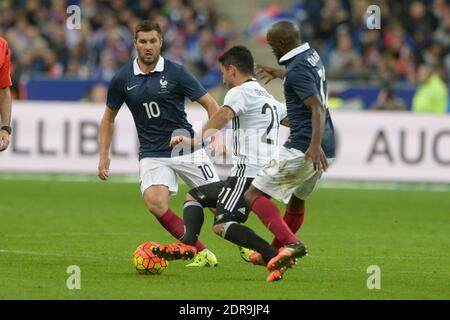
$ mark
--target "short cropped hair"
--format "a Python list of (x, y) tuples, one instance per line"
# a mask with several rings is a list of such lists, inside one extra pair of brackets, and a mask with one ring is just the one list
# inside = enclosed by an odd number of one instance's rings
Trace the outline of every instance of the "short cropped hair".
[(134, 37), (136, 40), (138, 36), (138, 32), (142, 32), (155, 31), (157, 32), (160, 39), (162, 39), (162, 31), (158, 23), (153, 22), (149, 20), (144, 20), (140, 22), (139, 22), (135, 29)]
[(229, 67), (230, 65), (234, 65), (240, 72), (245, 74), (252, 75), (254, 72), (254, 60), (252, 55), (250, 51), (247, 47), (243, 46), (234, 46), (221, 55), (218, 59), (221, 64), (225, 67)]

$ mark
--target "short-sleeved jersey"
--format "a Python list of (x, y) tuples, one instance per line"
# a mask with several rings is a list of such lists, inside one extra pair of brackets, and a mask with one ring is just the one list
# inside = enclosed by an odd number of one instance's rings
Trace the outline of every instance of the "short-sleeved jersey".
[(133, 116), (140, 144), (139, 159), (147, 157), (171, 157), (172, 148), (168, 145), (173, 133), (177, 130), (176, 134), (195, 135), (191, 125), (187, 120), (185, 109), (185, 97), (194, 101), (205, 95), (206, 91), (195, 77), (183, 66), (164, 59), (160, 56), (153, 72), (145, 74), (141, 71), (136, 58), (124, 66), (113, 78), (109, 86), (107, 97), (107, 107), (118, 110), (125, 102)]
[(7, 41), (1, 37), (0, 38), (0, 89), (3, 88), (8, 87), (12, 85), (10, 70), (10, 66), (11, 64), (10, 57), (11, 55), (10, 50)]
[(304, 105), (304, 100), (313, 95), (319, 95), (326, 109), (325, 129), (322, 141), (322, 147), (326, 156), (330, 158), (335, 156), (335, 140), (333, 124), (327, 105), (327, 84), (324, 67), (318, 53), (314, 49), (309, 47), (308, 42), (304, 44), (290, 51), (280, 59), (280, 63), (286, 65), (286, 76), (284, 82), (284, 90), (290, 129), (290, 135), (284, 146), (288, 148), (294, 148), (306, 153), (307, 147), (309, 147), (312, 135), (312, 112)]
[(233, 167), (231, 172), (231, 176), (245, 177), (255, 177), (258, 172), (277, 151), (280, 121), (286, 117), (286, 108), (277, 101), (254, 79), (238, 86), (234, 87), (228, 91), (224, 99), (224, 106), (228, 106), (234, 111), (235, 115), (232, 121), (233, 135)]

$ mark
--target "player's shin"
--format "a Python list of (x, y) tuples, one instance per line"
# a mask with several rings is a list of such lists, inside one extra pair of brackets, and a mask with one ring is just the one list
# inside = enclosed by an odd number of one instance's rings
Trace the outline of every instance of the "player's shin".
[[(304, 208), (297, 211), (286, 208), (285, 214), (283, 218), (283, 219), (294, 234), (299, 230), (302, 225), (304, 221), (304, 216), (305, 210)], [(278, 249), (282, 247), (283, 245), (278, 239), (274, 238), (272, 245)]]
[(173, 236), (177, 239), (179, 240), (183, 238), (184, 232), (184, 224), (182, 219), (169, 209), (163, 214), (163, 215), (157, 218), (160, 224)]
[(279, 240), (283, 246), (287, 244), (294, 243), (298, 243), (299, 241), (292, 232), (285, 222), (281, 217), (279, 210), (274, 203), (267, 198), (263, 196), (257, 196), (251, 205), (251, 208), (255, 213), (264, 225), (274, 234), (275, 238)]
[(203, 206), (198, 202), (194, 200), (187, 200), (184, 205), (183, 217), (185, 229), (185, 235), (184, 233), (183, 243), (190, 245), (195, 245), (196, 242), (200, 234), (201, 229), (204, 221), (204, 217)]
[(228, 222), (224, 224), (222, 231), (222, 237), (231, 242), (239, 246), (249, 248), (261, 253), (265, 262), (267, 262), (278, 254), (277, 249), (271, 245), (259, 236), (251, 229), (245, 226), (241, 225), (236, 222)]
[[(161, 216), (157, 219), (163, 227), (173, 236), (177, 239), (181, 241), (184, 236), (184, 224), (183, 220), (169, 209)], [(197, 252), (203, 251), (206, 247), (198, 240), (195, 243), (195, 247), (197, 248)]]

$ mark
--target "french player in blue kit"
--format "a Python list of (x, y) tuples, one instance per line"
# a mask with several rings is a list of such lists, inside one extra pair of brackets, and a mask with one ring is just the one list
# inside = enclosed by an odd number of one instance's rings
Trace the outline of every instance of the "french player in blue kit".
[[(121, 106), (126, 103), (132, 114), (136, 127), (140, 144), (139, 155), (140, 188), (148, 209), (168, 232), (180, 241), (184, 235), (184, 224), (182, 219), (169, 209), (169, 197), (176, 194), (178, 190), (178, 175), (182, 178), (191, 189), (209, 183), (219, 181), (218, 175), (205, 150), (201, 147), (189, 154), (175, 154), (169, 145), (172, 135), (183, 131), (192, 137), (194, 133), (191, 124), (187, 121), (185, 109), (185, 97), (201, 104), (210, 117), (219, 110), (218, 104), (206, 91), (199, 82), (185, 67), (165, 59), (160, 54), (163, 41), (163, 36), (159, 25), (147, 20), (138, 24), (135, 30), (134, 43), (137, 53), (137, 57), (122, 67), (112, 79), (108, 91), (106, 107), (101, 123), (100, 136), (100, 156), (98, 168), (98, 177), (103, 180), (108, 180), (110, 162), (109, 153), (114, 127), (114, 120)], [(189, 265), (193, 266), (217, 266), (217, 258), (197, 240), (196, 245), (199, 258)], [(219, 155), (226, 152), (225, 146), (220, 139), (220, 135), (215, 135), (211, 145)], [(196, 201), (190, 196), (186, 194), (185, 207), (196, 206)]]
[(282, 245), (277, 256), (268, 262), (268, 268), (273, 268), (273, 278), (281, 278), (283, 273), (292, 263), (294, 259), (304, 256), (307, 252), (307, 248), (295, 235), (295, 228), (300, 224), (294, 220), (292, 229), (281, 216), (278, 208), (269, 198), (274, 198), (287, 204), (287, 209), (294, 210), (304, 209), (306, 199), (313, 190), (323, 173), (335, 157), (335, 139), (333, 126), (330, 114), (327, 107), (327, 84), (324, 67), (318, 53), (306, 43), (301, 43), (299, 28), (294, 24), (287, 21), (281, 21), (272, 25), (267, 34), (267, 39), (280, 65), (285, 66), (285, 70), (272, 68), (264, 66), (258, 66), (257, 71), (269, 81), (275, 78), (285, 79), (283, 83), (290, 129), (290, 136), (276, 157), (272, 159), (261, 169), (244, 196), (249, 206), (262, 222), (274, 235), (277, 241)]

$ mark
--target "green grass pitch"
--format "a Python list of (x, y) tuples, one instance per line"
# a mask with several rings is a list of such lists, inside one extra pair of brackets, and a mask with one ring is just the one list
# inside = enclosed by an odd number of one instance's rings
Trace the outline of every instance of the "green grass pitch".
[[(0, 299), (450, 299), (450, 198), (447, 192), (333, 189), (318, 188), (308, 200), (305, 223), (297, 235), (309, 245), (310, 253), (295, 268), (288, 271), (283, 280), (275, 283), (265, 283), (268, 272), (264, 268), (247, 264), (240, 258), (236, 247), (211, 233), (212, 215), (208, 211), (200, 239), (218, 256), (219, 266), (215, 268), (186, 268), (184, 261), (173, 261), (161, 276), (141, 276), (133, 269), (131, 256), (137, 246), (144, 241), (175, 242), (147, 211), (141, 198), (137, 184), (129, 183), (23, 181), (0, 180)], [(81, 268), (81, 290), (70, 290), (66, 288), (67, 268), (72, 264)], [(372, 265), (379, 265), (381, 273), (381, 289), (368, 290), (367, 285), (367, 268)], [(248, 225), (270, 241), (272, 237), (252, 213)], [(186, 186), (182, 186), (179, 195), (171, 200), (171, 208), (180, 214)]]

